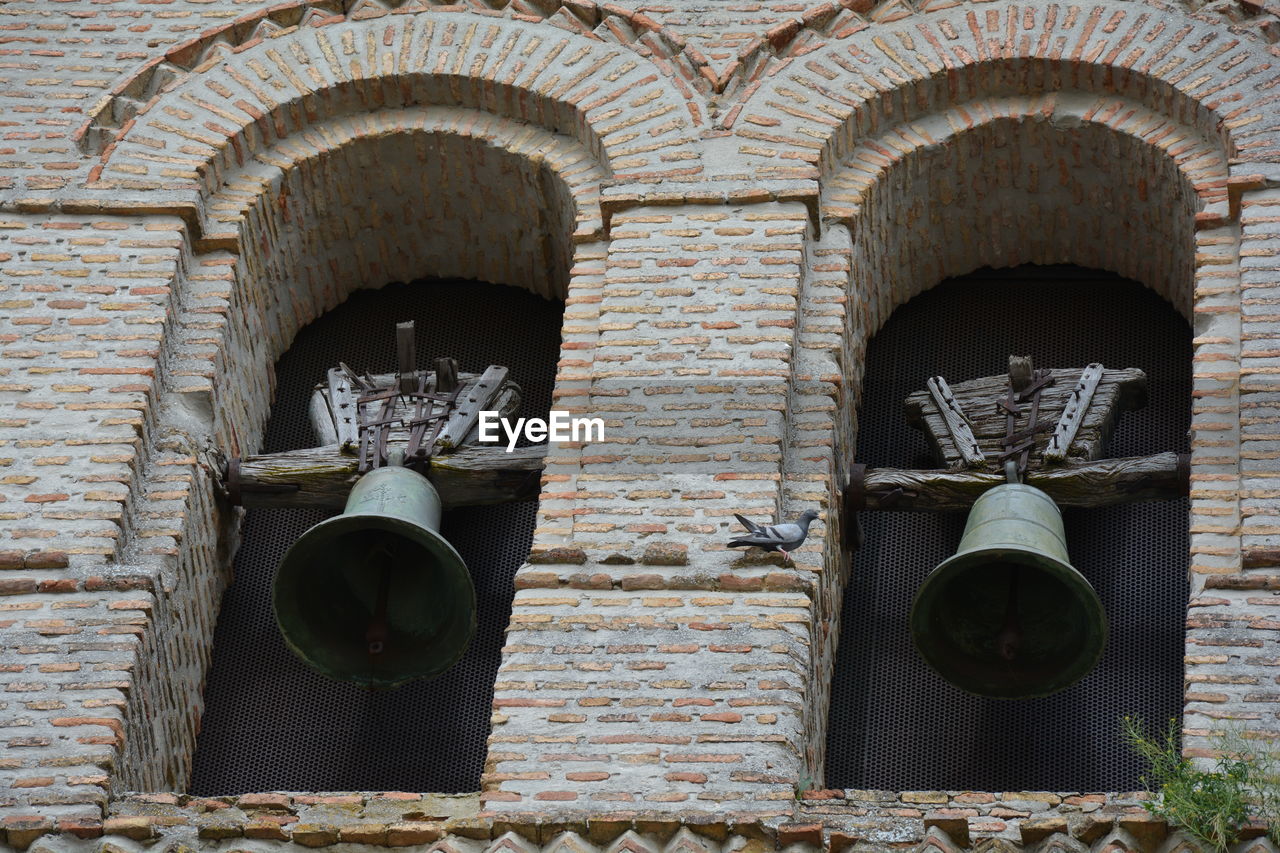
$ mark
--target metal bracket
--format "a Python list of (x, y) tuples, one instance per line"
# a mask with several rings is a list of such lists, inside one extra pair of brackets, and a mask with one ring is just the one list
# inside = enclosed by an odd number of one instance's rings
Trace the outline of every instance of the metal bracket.
[[(998, 408), (1006, 414), (1006, 428), (1002, 451), (997, 458), (1010, 482), (1019, 482), (1026, 474), (1031, 450), (1035, 447), (1035, 436), (1049, 427), (1039, 422), (1040, 397), (1043, 389), (1054, 384), (1055, 380), (1051, 370), (1032, 370), (1030, 358), (1010, 356), (1010, 383), (1006, 397), (997, 403)], [(1017, 421), (1024, 411), (1018, 404), (1030, 402), (1027, 425), (1021, 431), (1017, 427)]]
[(854, 511), (867, 509), (867, 496), (874, 495), (877, 509), (890, 509), (903, 499), (917, 497), (917, 492), (896, 486), (886, 491), (868, 490), (866, 486), (867, 465), (859, 463), (850, 464), (848, 481), (843, 494), (845, 508)]
[[(457, 362), (452, 359), (437, 359), (435, 365), (436, 391), (428, 392), (428, 374), (415, 369), (414, 323), (410, 321), (396, 325), (398, 370), (390, 388), (370, 388), (356, 400), (358, 443), (358, 473), (362, 474), (388, 464), (387, 444), (392, 426), (398, 423), (409, 430), (409, 438), (405, 453), (405, 467), (420, 469), (429, 461), (438, 435), (457, 405), (458, 393), (462, 386), (457, 383)], [(402, 400), (407, 408), (412, 407), (412, 416), (396, 417), (396, 407)], [(381, 402), (373, 418), (366, 418), (365, 406)]]
[(849, 468), (848, 480), (843, 492), (842, 510), (843, 544), (848, 551), (858, 551), (864, 543), (865, 537), (857, 512), (865, 508), (865, 476), (867, 465), (859, 463), (852, 463)]
[[(358, 471), (362, 474), (387, 464), (388, 458), (387, 443), (392, 425), (399, 423), (410, 430), (405, 463), (406, 467), (418, 468), (429, 459), (438, 433), (451, 414), (456, 403), (457, 391), (447, 394), (426, 392), (426, 378), (421, 376), (416, 390), (404, 394), (396, 388), (382, 389), (359, 398), (356, 405), (361, 414), (358, 427), (359, 439), (359, 454)], [(408, 417), (395, 417), (396, 404), (402, 400), (413, 407), (413, 414)], [(383, 403), (372, 420), (364, 417), (364, 406), (379, 402)]]
[(866, 508), (865, 474), (867, 469), (866, 464), (854, 463), (849, 466), (849, 475), (847, 483), (844, 489), (844, 506), (846, 510), (858, 511)]

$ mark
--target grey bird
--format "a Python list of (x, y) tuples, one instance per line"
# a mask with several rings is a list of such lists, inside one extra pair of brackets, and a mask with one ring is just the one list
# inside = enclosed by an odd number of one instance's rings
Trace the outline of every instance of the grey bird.
[(785, 559), (790, 560), (790, 552), (795, 550), (806, 540), (810, 523), (820, 515), (817, 511), (811, 509), (805, 511), (795, 522), (766, 526), (762, 526), (736, 513), (735, 517), (749, 533), (735, 538), (728, 543), (728, 547), (756, 546), (768, 551), (776, 551), (782, 553)]

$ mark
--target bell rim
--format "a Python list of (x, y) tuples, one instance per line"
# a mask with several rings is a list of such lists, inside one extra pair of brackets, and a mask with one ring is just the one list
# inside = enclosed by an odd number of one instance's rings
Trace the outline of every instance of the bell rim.
[[(920, 585), (914, 596), (908, 622), (913, 647), (933, 672), (949, 684), (971, 695), (1000, 700), (1036, 699), (1054, 695), (1077, 684), (1095, 670), (1109, 643), (1109, 620), (1097, 592), (1080, 571), (1070, 564), (1030, 548), (1006, 544), (958, 552), (937, 565)], [(920, 605), (927, 589), (972, 563), (988, 562), (1003, 559), (1028, 567), (1047, 570), (1060, 579), (1079, 580), (1089, 592), (1089, 596), (1077, 596), (1078, 601), (1087, 602), (1087, 607), (1098, 630), (1086, 633), (1088, 637), (1096, 637), (1096, 641), (1084, 647), (1084, 653), (1077, 658), (1078, 664), (1063, 671), (1067, 676), (1056, 680), (1043, 690), (1002, 694), (998, 692), (980, 692), (957, 683), (946, 676), (919, 639), (929, 634)]]
[[(474, 638), (478, 626), (475, 587), (466, 562), (448, 540), (437, 532), (403, 518), (375, 513), (357, 513), (338, 515), (320, 522), (310, 528), (289, 547), (277, 567), (272, 584), (272, 610), (280, 635), (291, 652), (312, 670), (333, 680), (377, 688), (395, 688), (416, 680), (432, 680), (450, 669), (462, 658)], [(295, 564), (300, 565), (305, 562), (302, 558), (308, 551), (319, 550), (328, 542), (322, 537), (311, 537), (321, 531), (331, 536), (371, 529), (378, 529), (407, 536), (430, 550), (442, 550), (460, 566), (470, 600), (466, 613), (465, 641), (457, 644), (446, 662), (401, 678), (356, 678), (336, 675), (332, 667), (323, 667), (309, 654), (295, 642), (281, 617), (281, 580)]]

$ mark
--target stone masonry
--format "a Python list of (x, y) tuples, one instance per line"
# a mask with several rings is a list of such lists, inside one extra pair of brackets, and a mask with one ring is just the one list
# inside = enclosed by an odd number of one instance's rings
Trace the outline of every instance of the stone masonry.
[[(283, 0), (10, 0), (0, 7), (0, 815), (5, 844), (44, 851), (411, 846), (447, 853), (705, 853), (889, 849), (1194, 850), (1125, 792), (809, 792), (822, 775), (827, 700), (847, 554), (841, 493), (855, 446), (864, 347), (897, 306), (946, 277), (986, 266), (1065, 262), (1112, 270), (1148, 284), (1186, 316), (1196, 336), (1184, 744), (1190, 756), (1209, 756), (1212, 732), (1233, 723), (1253, 737), (1280, 743), (1280, 6), (1260, 0), (838, 0), (617, 0)], [(462, 798), (393, 792), (186, 797), (212, 628), (236, 543), (237, 515), (214, 494), (217, 454), (256, 451), (273, 398), (272, 366), (300, 328), (359, 289), (427, 275), (473, 278), (520, 286), (566, 303), (556, 406), (606, 419), (605, 441), (555, 447), (547, 462), (533, 549), (520, 573), (493, 713), (483, 790)], [(724, 549), (735, 511), (762, 518), (813, 506), (824, 514), (793, 564)], [(1275, 850), (1255, 836), (1241, 850)]]

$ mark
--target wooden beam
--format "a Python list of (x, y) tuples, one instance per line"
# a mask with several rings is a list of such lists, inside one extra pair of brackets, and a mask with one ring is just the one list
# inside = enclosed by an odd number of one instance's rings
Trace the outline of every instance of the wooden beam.
[[(1061, 507), (1099, 507), (1140, 501), (1173, 499), (1189, 494), (1189, 457), (1173, 453), (1162, 453), (1150, 456), (1097, 460), (1082, 464), (1028, 472), (1025, 482), (1044, 491)], [(845, 492), (846, 507), (850, 509), (955, 511), (969, 509), (977, 497), (987, 490), (1005, 482), (1004, 475), (971, 471), (874, 469), (855, 465)]]
[(413, 321), (396, 323), (396, 334), (399, 389), (401, 393), (411, 393), (417, 389), (416, 357), (415, 325)]
[(313, 392), (310, 402), (309, 416), (317, 442), (321, 445), (341, 444), (332, 416), (325, 393), (317, 388)]
[[(342, 509), (352, 485), (357, 481), (357, 457), (343, 453), (337, 445), (247, 457), (231, 464), (223, 474), (223, 487), (234, 503), (247, 507), (294, 507)], [(431, 458), (428, 478), (437, 489), (445, 508), (494, 504), (536, 498), (540, 488), (540, 476), (548, 445), (518, 448), (508, 453), (503, 446), (480, 446), (468, 445), (453, 454)]]

